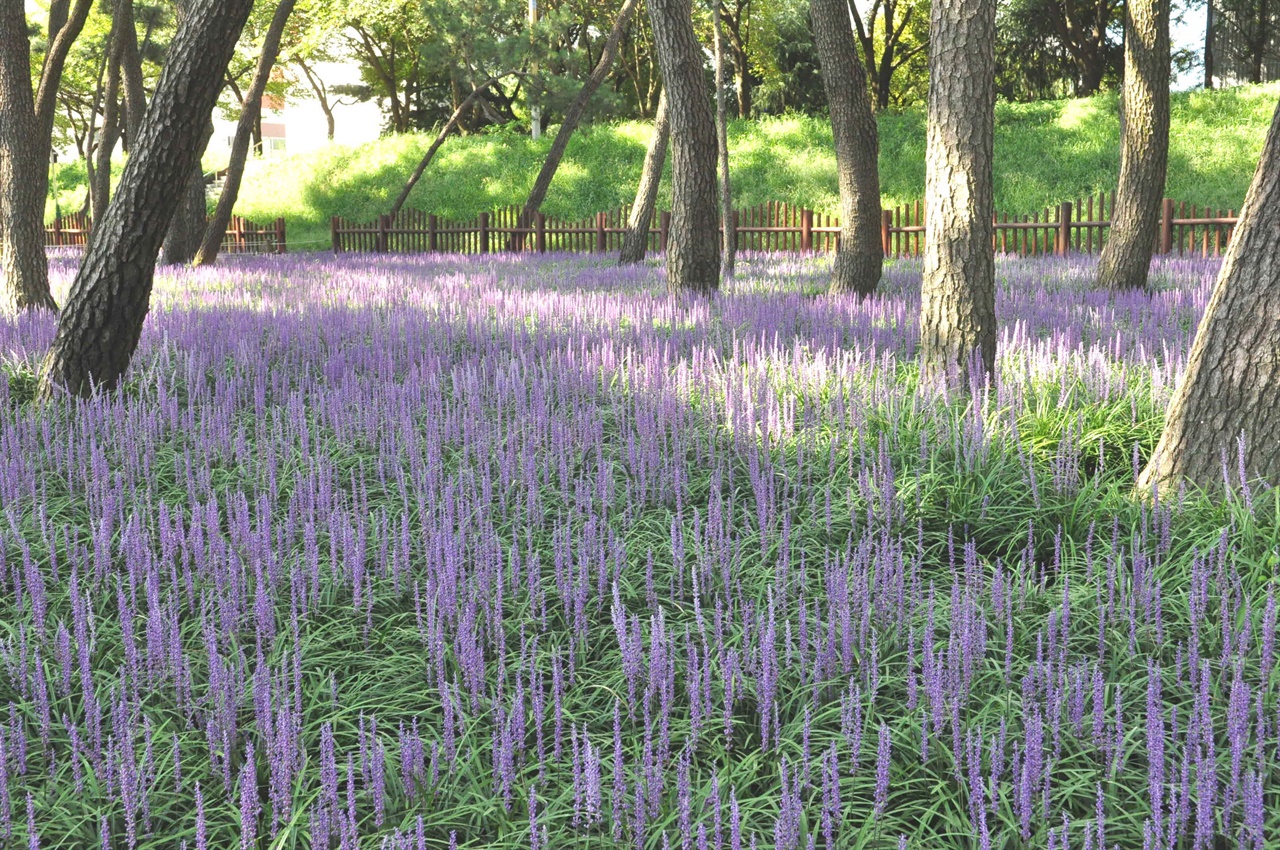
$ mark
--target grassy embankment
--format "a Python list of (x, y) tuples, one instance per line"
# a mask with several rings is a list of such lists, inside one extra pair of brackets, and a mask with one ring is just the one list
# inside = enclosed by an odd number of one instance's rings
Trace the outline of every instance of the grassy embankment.
[[(1114, 189), (1118, 172), (1117, 98), (1112, 93), (1088, 99), (997, 106), (995, 179), (997, 209), (1011, 213), (1030, 213), (1061, 201)], [(432, 133), (382, 139), (361, 147), (332, 146), (317, 152), (250, 164), (236, 211), (252, 219), (266, 221), (283, 214), (299, 249), (323, 247), (332, 214), (366, 222), (385, 212), (431, 140)], [(1280, 87), (1273, 84), (1217, 91), (1174, 94), (1168, 196), (1202, 205), (1234, 209), (1240, 205), (1254, 170)], [(820, 117), (790, 116), (732, 123), (730, 134), (735, 196), (741, 206), (779, 199), (835, 213), (837, 193), (829, 122)], [(469, 218), (498, 206), (523, 202), (549, 145), (549, 135), (536, 142), (520, 134), (502, 131), (449, 140), (413, 194), (409, 205), (450, 218)], [(651, 127), (638, 121), (584, 128), (575, 136), (543, 208), (547, 215), (578, 218), (631, 201)], [(924, 184), (925, 114), (918, 109), (880, 116), (880, 169), (884, 204), (892, 206), (921, 198)], [(63, 169), (63, 208), (76, 204), (82, 166)], [(660, 203), (668, 203), (669, 191), (665, 185)]]

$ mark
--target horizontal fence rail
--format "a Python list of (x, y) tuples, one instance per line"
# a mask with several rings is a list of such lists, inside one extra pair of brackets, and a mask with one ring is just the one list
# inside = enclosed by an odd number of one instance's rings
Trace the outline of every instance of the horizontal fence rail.
[[(333, 252), (418, 253), (438, 252), (472, 254), (516, 252), (547, 252), (608, 253), (620, 250), (630, 212), (629, 205), (580, 220), (564, 220), (539, 214), (522, 227), (519, 207), (503, 207), (466, 221), (452, 221), (419, 210), (404, 210), (394, 218), (385, 214), (373, 223), (358, 223), (336, 215), (331, 221), (331, 240)], [(1112, 192), (1061, 204), (1027, 216), (995, 215), (993, 243), (997, 252), (1019, 256), (1085, 254), (1099, 253), (1108, 238), (1115, 199)], [(769, 202), (735, 211), (731, 222), (738, 250), (803, 252), (836, 250), (839, 242), (840, 223), (837, 217), (783, 202)], [(1226, 248), (1237, 222), (1235, 210), (1214, 210), (1167, 199), (1162, 204), (1161, 228), (1156, 251), (1167, 254), (1217, 256)], [(919, 257), (925, 246), (924, 204), (919, 201), (882, 210), (881, 245), (887, 257)], [(649, 234), (649, 249), (661, 251), (666, 249), (670, 226), (670, 212), (660, 212)]]
[[(260, 225), (235, 215), (229, 223), (220, 251), (231, 254), (284, 254), (287, 247), (287, 235), (285, 219), (281, 217), (270, 224)], [(82, 247), (87, 245), (92, 230), (91, 221), (85, 213), (79, 212), (59, 217), (45, 229), (47, 247)]]

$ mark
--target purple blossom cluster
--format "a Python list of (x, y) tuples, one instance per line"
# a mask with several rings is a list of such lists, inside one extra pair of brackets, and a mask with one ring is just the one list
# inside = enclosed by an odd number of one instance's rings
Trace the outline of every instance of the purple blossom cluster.
[[(1083, 505), (1089, 521), (1072, 527), (1060, 507), (1099, 498), (1089, 478), (1128, 474), (1132, 435), (1148, 433), (1173, 387), (1215, 270), (1211, 262), (1163, 260), (1155, 296), (1090, 292), (1089, 260), (1006, 261), (1000, 266), (1001, 382), (971, 406), (911, 391), (919, 270), (908, 262), (888, 267), (884, 295), (866, 303), (821, 295), (822, 259), (747, 256), (739, 283), (712, 301), (671, 299), (655, 267), (616, 270), (588, 258), (287, 258), (250, 259), (162, 279), (127, 387), (73, 408), (21, 404), (16, 388), (53, 334), (45, 316), (0, 320), (0, 845), (31, 847), (341, 848), (600, 847), (797, 850), (844, 847), (1261, 848), (1274, 845), (1280, 701), (1275, 683), (1277, 606), (1266, 517), (1249, 502), (1205, 538), (1186, 504)], [(974, 496), (977, 481), (998, 465), (1019, 497)], [(983, 531), (1014, 528), (1016, 545)], [(56, 260), (55, 287), (73, 270)]]

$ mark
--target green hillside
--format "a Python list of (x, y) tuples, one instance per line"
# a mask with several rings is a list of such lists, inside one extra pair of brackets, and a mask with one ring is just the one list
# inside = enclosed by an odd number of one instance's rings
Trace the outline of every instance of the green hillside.
[[(1060, 201), (1114, 189), (1118, 171), (1117, 96), (1110, 94), (1089, 99), (998, 105), (995, 150), (996, 209), (1011, 213), (1031, 213)], [(328, 219), (335, 214), (366, 222), (386, 211), (432, 138), (426, 134), (386, 138), (358, 148), (333, 146), (318, 152), (250, 164), (236, 212), (263, 222), (283, 214), (300, 249), (318, 247), (327, 240)], [(1280, 83), (1213, 91), (1174, 94), (1168, 196), (1203, 205), (1238, 208), (1247, 189), (1280, 91)], [(732, 123), (730, 132), (734, 195), (741, 206), (779, 199), (834, 213), (837, 195), (829, 122), (817, 117), (790, 116)], [(500, 131), (448, 140), (412, 195), (408, 205), (451, 218), (469, 218), (484, 210), (524, 201), (550, 142), (549, 135), (536, 142), (521, 134)], [(576, 133), (543, 208), (548, 215), (577, 218), (632, 201), (651, 127), (640, 122), (588, 127)], [(880, 170), (884, 203), (891, 205), (920, 199), (924, 183), (925, 116), (922, 109), (880, 116)]]

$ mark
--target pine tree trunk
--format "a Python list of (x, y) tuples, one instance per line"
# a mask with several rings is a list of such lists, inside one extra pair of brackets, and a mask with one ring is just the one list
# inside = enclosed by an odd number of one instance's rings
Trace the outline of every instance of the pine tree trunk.
[[(188, 265), (194, 260), (204, 233), (207, 217), (208, 207), (201, 161), (213, 131), (211, 118), (206, 123), (196, 159), (180, 192), (178, 206), (172, 217), (164, 240), (160, 263), (167, 266)], [(180, 27), (189, 11), (200, 0), (179, 0), (176, 4), (178, 21)]]
[(111, 180), (111, 158), (120, 137), (119, 113), (116, 87), (109, 77), (108, 86), (108, 97), (104, 105), (104, 123), (97, 149), (94, 154), (95, 166), (90, 185), (91, 211), (91, 222), (101, 221), (109, 203)]
[(634, 205), (631, 210), (619, 260), (620, 265), (635, 264), (643, 261), (648, 247), (651, 225), (669, 141), (669, 119), (667, 98), (665, 88), (660, 94), (656, 113), (653, 136), (648, 147)]
[(716, 87), (716, 121), (721, 197), (722, 233), (722, 280), (732, 281), (734, 274), (737, 236), (733, 226), (732, 195), (730, 177), (727, 132), (727, 107), (724, 91), (727, 80), (719, 0), (713, 0), (713, 28)]
[[(566, 112), (559, 129), (522, 210), (519, 225), (524, 228), (529, 227), (545, 198), (572, 135), (575, 131), (593, 95), (604, 81), (613, 65), (622, 37), (638, 5), (640, 0), (625, 0), (591, 75), (584, 84)], [(517, 251), (523, 243), (522, 234), (513, 234), (512, 245)]]
[(67, 15), (67, 3), (63, 2), (56, 15), (52, 4), (50, 8), (49, 29), (51, 41), (46, 52), (34, 101), (36, 121), (36, 134), (34, 143), (38, 148), (36, 154), (44, 163), (38, 173), (38, 180), (30, 188), (43, 199), (49, 190), (49, 171), (47, 166), (52, 150), (52, 137), (57, 106), (56, 97), (69, 51), (83, 29), (92, 5), (92, 0), (78, 0)]
[(923, 264), (920, 347), (921, 378), (924, 384), (955, 383), (967, 390), (994, 373), (996, 340), (993, 228), (993, 180), (995, 0), (934, 0), (931, 9), (926, 177), (926, 242)]
[(41, 395), (46, 398), (63, 391), (86, 397), (96, 388), (115, 389), (136, 348), (148, 308), (157, 254), (183, 187), (198, 164), (199, 153), (226, 68), (252, 5), (252, 0), (191, 0), (174, 40), (142, 128), (116, 194), (103, 220), (97, 223), (42, 370)]
[(874, 293), (881, 277), (883, 256), (880, 233), (881, 206), (878, 173), (878, 132), (867, 89), (865, 71), (858, 57), (845, 0), (810, 0), (810, 17), (831, 116), (841, 208), (841, 231), (830, 287), (831, 294), (854, 293), (864, 297)]
[(121, 34), (122, 38), (119, 57), (126, 108), (126, 133), (130, 141), (138, 135), (146, 109), (145, 90), (141, 56), (137, 40), (133, 10), (133, 0), (118, 0), (117, 13), (121, 20)]
[[(225, 182), (215, 210), (204, 230), (203, 239), (193, 259), (193, 266), (211, 265), (216, 259), (230, 222), (248, 157), (250, 138), (254, 127), (260, 116), (263, 95), (278, 54), (284, 28), (297, 0), (280, 0), (267, 32), (236, 130)], [(200, 187), (203, 195), (203, 177)]]
[(1122, 95), (1121, 167), (1110, 233), (1099, 260), (1098, 287), (1120, 289), (1144, 289), (1147, 284), (1149, 268), (1159, 227), (1168, 159), (1170, 54), (1169, 0), (1131, 0), (1126, 5), (1125, 74)]
[(1189, 355), (1186, 371), (1171, 400), (1163, 433), (1151, 459), (1137, 482), (1138, 493), (1149, 493), (1153, 486), (1163, 491), (1176, 490), (1183, 479), (1209, 491), (1238, 486), (1241, 466), (1250, 484), (1260, 479), (1273, 487), (1280, 485), (1280, 336), (1280, 172), (1280, 110), (1278, 106), (1257, 169)]
[[(173, 216), (163, 242), (162, 265), (171, 266), (188, 265), (192, 263), (199, 249), (207, 224), (208, 203), (202, 167), (197, 160), (180, 191), (179, 204)], [(201, 144), (201, 156), (205, 146)]]
[(647, 0), (654, 40), (669, 103), (672, 168), (672, 213), (667, 252), (668, 288), (674, 293), (687, 291), (708, 294), (718, 290), (720, 271), (719, 218), (716, 173), (717, 144), (715, 126), (704, 75), (704, 54), (693, 30), (691, 0)]
[(103, 105), (103, 127), (97, 149), (93, 154), (95, 161), (94, 171), (90, 182), (90, 192), (93, 222), (101, 221), (109, 202), (111, 179), (111, 158), (120, 136), (120, 91), (122, 79), (121, 59), (123, 54), (123, 43), (125, 36), (122, 32), (124, 17), (114, 19), (109, 38), (108, 63)]
[(472, 90), (471, 94), (457, 106), (446, 123), (438, 133), (436, 138), (426, 152), (390, 209), (389, 216), (394, 220), (399, 214), (436, 153), (460, 122), (462, 117), (470, 107), (488, 87), (512, 73), (508, 72), (490, 78)]
[(30, 49), (27, 34), (24, 4), (15, 0), (0, 0), (0, 221), (0, 269), (5, 283), (0, 298), (0, 310), (11, 313), (32, 308), (58, 309), (50, 294), (44, 238), (44, 219), (48, 147), (39, 145), (38, 124), (31, 87)]

